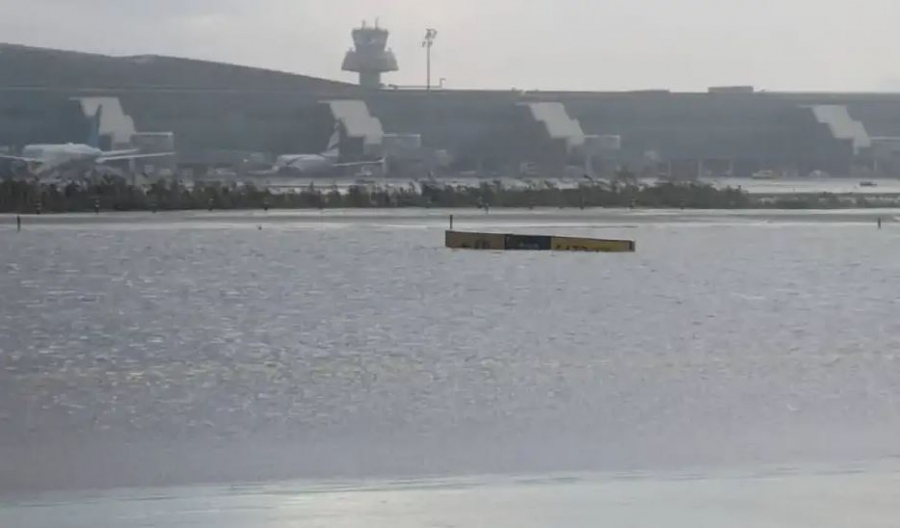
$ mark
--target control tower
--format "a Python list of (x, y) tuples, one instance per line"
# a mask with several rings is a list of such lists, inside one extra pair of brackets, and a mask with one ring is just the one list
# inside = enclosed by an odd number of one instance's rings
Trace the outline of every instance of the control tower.
[(360, 87), (375, 89), (381, 88), (381, 77), (383, 73), (399, 70), (396, 58), (392, 51), (386, 47), (389, 31), (379, 28), (377, 20), (374, 27), (368, 27), (365, 21), (357, 28), (352, 31), (352, 36), (355, 48), (348, 51), (345, 56), (342, 67), (342, 71), (349, 71), (358, 73)]

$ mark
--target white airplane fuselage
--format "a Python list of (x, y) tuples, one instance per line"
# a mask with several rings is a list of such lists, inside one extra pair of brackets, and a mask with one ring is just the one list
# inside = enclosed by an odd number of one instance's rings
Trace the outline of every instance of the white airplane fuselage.
[(27, 163), (36, 174), (40, 175), (52, 172), (85, 171), (110, 161), (132, 160), (173, 156), (173, 152), (142, 154), (136, 149), (132, 149), (113, 151), (104, 151), (86, 144), (67, 143), (65, 144), (35, 144), (24, 146), (21, 156), (1, 156), (7, 159)]
[(275, 172), (283, 173), (288, 172), (303, 174), (312, 174), (325, 172), (335, 167), (335, 159), (323, 155), (313, 154), (286, 154), (277, 157), (276, 161), (273, 168)]
[(25, 146), (22, 151), (22, 157), (40, 161), (44, 170), (83, 167), (88, 168), (96, 163), (98, 159), (102, 157), (104, 151), (84, 144), (38, 144)]
[(270, 171), (279, 174), (289, 174), (305, 176), (335, 175), (347, 170), (379, 166), (384, 167), (384, 159), (348, 162), (340, 162), (341, 131), (338, 124), (328, 141), (325, 151), (317, 154), (306, 153), (302, 154), (284, 154), (277, 157)]
[(29, 164), (37, 162), (38, 166), (33, 168), (39, 175), (54, 171), (87, 170), (93, 167), (103, 155), (103, 151), (88, 145), (73, 143), (66, 143), (57, 145), (26, 145), (22, 150), (22, 157), (28, 159)]

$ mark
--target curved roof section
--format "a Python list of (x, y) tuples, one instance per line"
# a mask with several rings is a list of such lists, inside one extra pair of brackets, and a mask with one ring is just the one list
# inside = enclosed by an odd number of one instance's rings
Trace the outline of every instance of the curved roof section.
[(122, 57), (40, 48), (0, 43), (0, 87), (44, 87), (50, 89), (158, 89), (185, 90), (296, 91), (348, 94), (357, 93), (359, 89), (356, 85), (278, 71), (199, 60), (153, 55)]

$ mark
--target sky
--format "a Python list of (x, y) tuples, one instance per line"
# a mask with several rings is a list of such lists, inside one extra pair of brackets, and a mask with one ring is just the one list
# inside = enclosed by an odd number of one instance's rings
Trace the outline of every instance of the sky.
[(669, 89), (679, 91), (704, 91), (708, 86), (751, 85), (764, 90), (830, 91), (900, 91), (900, 50), (896, 38), (900, 8), (899, 0), (581, 0), (0, 0), (0, 41), (118, 55), (159, 54), (229, 62), (354, 82), (356, 75), (339, 70), (343, 55), (350, 46), (350, 30), (366, 19), (392, 30), (389, 45), (397, 56), (401, 71), (384, 77), (386, 84), (425, 85), (425, 56), (421, 43), (426, 27), (439, 30), (432, 52), (434, 82), (443, 77), (448, 88), (571, 90)]

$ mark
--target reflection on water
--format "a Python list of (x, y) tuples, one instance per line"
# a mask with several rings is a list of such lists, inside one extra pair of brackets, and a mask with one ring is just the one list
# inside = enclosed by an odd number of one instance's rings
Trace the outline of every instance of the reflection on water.
[[(218, 216), (209, 224), (199, 214), (66, 217), (64, 226), (47, 217), (28, 223), (22, 233), (0, 227), (0, 489), (6, 492), (53, 488), (165, 485), (189, 482), (577, 471), (660, 471), (690, 467), (710, 469), (771, 463), (810, 464), (882, 459), (895, 454), (900, 422), (898, 410), (900, 323), (894, 285), (900, 266), (900, 227), (889, 221), (878, 231), (869, 212), (798, 214), (635, 213), (580, 214), (546, 210), (536, 215), (461, 216), (460, 225), (552, 232), (635, 238), (639, 249), (635, 255), (449, 251), (442, 247), (444, 219), (433, 213)], [(541, 504), (517, 486), (514, 501)], [(584, 482), (564, 493), (599, 493)], [(405, 505), (424, 496), (417, 492), (398, 500)], [(803, 482), (831, 482), (816, 475)]]

